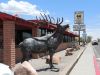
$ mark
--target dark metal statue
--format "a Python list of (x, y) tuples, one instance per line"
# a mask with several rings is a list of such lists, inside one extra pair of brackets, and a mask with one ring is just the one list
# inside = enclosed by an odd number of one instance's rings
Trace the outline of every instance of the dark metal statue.
[(26, 60), (27, 62), (30, 58), (30, 55), (32, 55), (32, 53), (39, 53), (49, 51), (50, 59), (50, 64), (49, 62), (50, 68), (54, 68), (52, 61), (52, 58), (55, 52), (55, 51), (61, 42), (62, 42), (63, 38), (63, 33), (65, 32), (66, 28), (69, 28), (69, 25), (65, 25), (61, 26), (62, 21), (63, 23), (63, 17), (62, 20), (59, 24), (58, 21), (59, 23), (60, 19), (57, 19), (57, 24), (56, 22), (57, 27), (54, 33), (46, 35), (41, 37), (37, 37), (29, 38), (25, 39), (24, 41), (19, 44), (23, 55), (22, 62)]

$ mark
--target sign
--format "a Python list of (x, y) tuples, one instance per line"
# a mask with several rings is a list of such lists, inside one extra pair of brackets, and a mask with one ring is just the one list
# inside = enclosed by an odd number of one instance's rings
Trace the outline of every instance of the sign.
[(73, 25), (73, 31), (84, 31), (86, 29), (85, 25)]
[(84, 24), (84, 12), (82, 11), (76, 11), (74, 15), (74, 23), (77, 24)]

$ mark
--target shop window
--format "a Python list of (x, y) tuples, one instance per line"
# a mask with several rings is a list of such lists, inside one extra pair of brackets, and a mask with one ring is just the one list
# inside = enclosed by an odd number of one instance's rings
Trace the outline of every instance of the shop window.
[(68, 36), (66, 35), (64, 35), (63, 38), (63, 42), (69, 42)]
[(47, 34), (49, 34), (53, 33), (53, 30), (47, 29), (41, 29), (41, 34), (39, 35), (43, 36)]
[(53, 30), (48, 29), (47, 32), (47, 34), (49, 34), (53, 33)]
[(32, 31), (30, 30), (16, 30), (15, 33), (16, 33), (15, 36), (15, 42), (16, 48), (18, 46), (20, 42), (21, 42), (25, 39), (28, 38), (32, 38)]
[(24, 31), (22, 35), (23, 39), (23, 40), (27, 38), (32, 38), (32, 34), (25, 32)]
[(41, 36), (47, 35), (46, 34), (46, 29), (41, 29)]
[(71, 42), (72, 40), (72, 38), (70, 36), (64, 35), (63, 40), (63, 42)]

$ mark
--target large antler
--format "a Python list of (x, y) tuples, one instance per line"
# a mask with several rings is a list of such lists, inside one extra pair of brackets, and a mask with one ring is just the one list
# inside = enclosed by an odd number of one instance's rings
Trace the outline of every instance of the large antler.
[(55, 23), (60, 25), (63, 21), (63, 16), (60, 20), (60, 18), (57, 18), (57, 23)]
[[(57, 17), (57, 22), (55, 24), (55, 19), (52, 17), (51, 17), (48, 15), (49, 20), (51, 20), (48, 22), (56, 25), (60, 25), (63, 21), (63, 16), (62, 19), (58, 18)], [(52, 19), (54, 22), (54, 23), (52, 23)]]
[[(36, 18), (37, 20), (39, 20), (39, 25), (48, 25), (48, 24), (54, 24), (54, 25), (57, 25), (58, 26), (61, 25), (62, 22), (63, 22), (63, 17), (60, 19), (60, 18), (57, 18), (57, 22), (55, 23), (55, 18), (49, 16), (49, 15), (42, 14), (40, 13), (41, 17), (39, 17), (39, 19), (37, 18), (37, 15)], [(41, 18), (41, 17), (43, 17)], [(52, 22), (52, 21), (54, 21)], [(53, 23), (54, 22), (54, 23)]]
[[(44, 15), (40, 13), (40, 15), (41, 17), (38, 17), (36, 16), (36, 19), (38, 22), (37, 22), (39, 26), (43, 26), (48, 24), (48, 21), (47, 18), (45, 17), (46, 16), (45, 14)], [(41, 18), (42, 17), (42, 18)]]

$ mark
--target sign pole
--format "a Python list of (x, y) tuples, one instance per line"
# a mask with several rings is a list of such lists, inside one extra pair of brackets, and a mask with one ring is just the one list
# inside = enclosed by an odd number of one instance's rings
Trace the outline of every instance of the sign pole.
[(83, 31), (84, 27), (85, 29), (85, 25), (81, 25), (84, 24), (84, 12), (82, 11), (76, 11), (74, 14), (74, 24), (77, 24), (73, 26), (74, 30), (74, 31), (78, 31), (79, 33), (79, 40), (78, 41), (80, 46), (80, 32)]
[(80, 23), (79, 25), (79, 46), (80, 44)]

